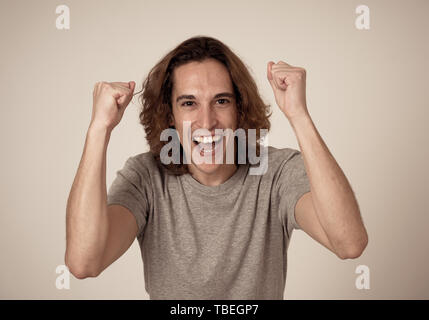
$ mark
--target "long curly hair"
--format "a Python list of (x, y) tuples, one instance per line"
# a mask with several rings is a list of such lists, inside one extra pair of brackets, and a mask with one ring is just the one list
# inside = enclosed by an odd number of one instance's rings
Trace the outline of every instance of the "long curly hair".
[[(137, 92), (142, 107), (139, 117), (145, 131), (150, 150), (160, 167), (165, 168), (168, 174), (181, 175), (189, 172), (188, 165), (182, 162), (178, 164), (163, 164), (160, 159), (161, 150), (169, 141), (161, 141), (160, 136), (163, 129), (174, 128), (169, 124), (172, 117), (172, 105), (171, 100), (173, 83), (172, 78), (174, 69), (179, 66), (194, 61), (200, 62), (211, 57), (224, 64), (229, 72), (236, 98), (237, 114), (237, 127), (245, 130), (247, 140), (248, 129), (256, 129), (257, 143), (257, 150), (259, 150), (259, 129), (270, 130), (270, 106), (264, 103), (260, 96), (255, 82), (245, 65), (237, 55), (233, 53), (229, 47), (215, 38), (203, 36), (195, 36), (184, 41), (166, 55), (151, 69), (143, 83), (141, 91)], [(180, 150), (181, 160), (184, 155), (184, 151), (181, 145)]]

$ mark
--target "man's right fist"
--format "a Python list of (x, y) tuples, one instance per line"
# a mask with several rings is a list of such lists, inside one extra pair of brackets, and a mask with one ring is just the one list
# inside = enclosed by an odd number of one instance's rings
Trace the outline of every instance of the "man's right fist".
[(91, 125), (104, 128), (111, 131), (120, 121), (127, 106), (132, 99), (135, 86), (134, 80), (129, 82), (99, 82), (95, 84), (93, 94), (93, 107), (92, 112)]

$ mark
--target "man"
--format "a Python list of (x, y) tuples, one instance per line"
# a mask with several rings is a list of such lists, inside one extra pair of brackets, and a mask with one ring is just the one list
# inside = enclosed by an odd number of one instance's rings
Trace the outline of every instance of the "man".
[[(268, 108), (259, 96), (254, 82), (243, 63), (227, 46), (214, 38), (195, 37), (185, 41), (169, 53), (152, 69), (143, 85), (141, 119), (151, 151), (129, 158), (106, 193), (106, 150), (112, 130), (119, 122), (134, 92), (135, 82), (97, 83), (94, 89), (93, 112), (80, 165), (68, 199), (66, 265), (77, 278), (96, 277), (128, 249), (136, 236), (140, 244), (144, 266), (145, 285), (151, 299), (283, 299), (287, 264), (287, 250), (293, 229), (301, 229), (342, 259), (359, 257), (366, 246), (368, 239), (353, 192), (346, 178), (316, 130), (307, 109), (305, 94), (305, 70), (282, 62), (267, 64), (267, 78), (272, 87), (276, 102), (295, 132), (301, 150), (268, 148), (266, 172), (257, 176), (248, 173), (254, 166), (246, 156), (245, 163), (226, 163), (226, 153), (233, 140), (225, 141), (219, 148), (214, 141), (227, 140), (225, 136), (217, 135), (217, 129), (269, 129)], [(163, 130), (174, 127), (180, 140), (181, 163), (166, 163), (161, 155), (168, 142), (160, 138)], [(193, 154), (214, 160), (221, 151), (223, 162), (209, 161), (195, 162)], [(186, 138), (185, 123), (190, 124), (191, 143)], [(236, 160), (242, 155), (236, 150)]]

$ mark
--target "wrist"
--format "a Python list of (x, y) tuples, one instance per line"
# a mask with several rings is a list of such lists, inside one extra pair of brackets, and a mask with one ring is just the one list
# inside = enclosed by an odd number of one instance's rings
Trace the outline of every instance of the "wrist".
[(287, 117), (293, 129), (295, 130), (299, 127), (310, 123), (312, 122), (312, 120), (309, 113), (307, 112), (298, 115), (290, 117)]
[(106, 125), (95, 121), (91, 121), (88, 128), (88, 131), (102, 133), (106, 134), (110, 134), (112, 130), (111, 128), (110, 128)]
[(89, 137), (93, 137), (96, 139), (105, 139), (108, 141), (110, 138), (110, 134), (111, 136), (112, 129), (109, 129), (107, 126), (103, 125), (93, 122), (91, 122), (88, 128), (87, 135)]

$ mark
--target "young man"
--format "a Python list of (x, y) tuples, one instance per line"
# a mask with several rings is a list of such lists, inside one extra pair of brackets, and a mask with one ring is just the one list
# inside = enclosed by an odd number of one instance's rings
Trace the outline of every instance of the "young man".
[[(66, 264), (77, 278), (96, 277), (126, 251), (137, 236), (142, 253), (146, 289), (152, 299), (283, 299), (287, 265), (287, 250), (293, 229), (301, 229), (342, 259), (359, 257), (366, 246), (368, 239), (353, 192), (346, 178), (316, 130), (307, 109), (305, 95), (305, 70), (282, 62), (267, 64), (267, 78), (272, 87), (276, 102), (295, 132), (301, 150), (268, 148), (267, 169), (261, 174), (249, 174), (254, 165), (245, 154), (245, 164), (237, 161), (242, 155), (236, 147), (235, 163), (226, 162), (227, 148), (233, 141), (215, 130), (244, 129), (249, 143), (249, 130), (269, 129), (269, 107), (263, 103), (253, 80), (243, 63), (227, 46), (215, 39), (207, 37), (195, 37), (185, 41), (165, 56), (151, 71), (143, 84), (141, 122), (145, 129), (150, 151), (129, 158), (107, 192), (105, 178), (106, 150), (112, 130), (119, 122), (134, 92), (135, 83), (99, 83), (95, 85), (93, 112), (81, 161), (68, 201)], [(162, 131), (169, 128), (176, 130), (180, 143), (180, 163), (166, 163), (162, 151), (169, 142), (161, 139)], [(214, 160), (200, 162), (194, 161), (194, 155)], [(217, 154), (223, 156), (221, 163), (214, 161)], [(184, 128), (189, 124), (189, 132)]]

